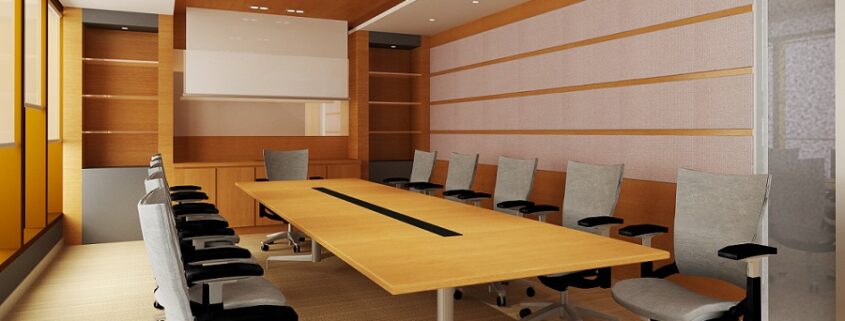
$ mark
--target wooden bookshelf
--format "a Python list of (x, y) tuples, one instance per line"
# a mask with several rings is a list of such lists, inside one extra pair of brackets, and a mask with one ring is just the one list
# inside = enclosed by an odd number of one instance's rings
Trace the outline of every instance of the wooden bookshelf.
[(83, 143), (82, 154), (83, 168), (96, 168), (142, 166), (148, 164), (150, 155), (158, 151), (159, 59), (158, 33), (101, 29), (85, 25), (83, 29), (82, 85), (83, 111), (82, 127)]

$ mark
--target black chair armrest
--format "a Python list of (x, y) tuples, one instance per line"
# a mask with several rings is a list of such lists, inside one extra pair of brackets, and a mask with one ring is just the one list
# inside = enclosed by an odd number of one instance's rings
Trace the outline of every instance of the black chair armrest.
[(559, 211), (559, 207), (551, 205), (530, 205), (524, 207), (519, 210), (521, 214), (531, 214), (541, 212), (550, 212)]
[(448, 190), (443, 192), (443, 196), (458, 196), (463, 194), (474, 193), (474, 191), (470, 190)]
[(392, 177), (393, 178), (389, 178), (383, 179), (383, 182), (389, 184), (393, 184), (405, 182), (409, 182), (409, 178)]
[(777, 254), (777, 248), (753, 243), (746, 243), (742, 244), (731, 245), (723, 248), (718, 251), (718, 256), (734, 260), (742, 260), (750, 258), (768, 256)]
[(475, 199), (489, 198), (493, 197), (488, 193), (474, 192), (471, 191), (470, 193), (465, 193), (457, 195), (457, 198), (462, 200)]
[(258, 178), (254, 180), (257, 182), (267, 182), (270, 180), (266, 178)]
[(656, 225), (650, 224), (642, 224), (638, 225), (632, 225), (624, 227), (619, 229), (619, 234), (624, 236), (631, 237), (638, 237), (648, 235), (668, 233), (668, 228), (663, 226)]
[(595, 227), (599, 226), (608, 225), (620, 224), (624, 223), (624, 220), (620, 218), (609, 216), (598, 216), (594, 217), (590, 217), (582, 219), (577, 222), (579, 226), (588, 227)]
[(232, 278), (240, 278), (257, 276), (261, 276), (264, 272), (262, 267), (258, 264), (244, 263), (230, 263), (226, 264), (187, 266), (185, 268), (186, 279), (190, 285), (216, 280)]
[(170, 188), (169, 188), (171, 192), (186, 191), (198, 191), (202, 189), (200, 186), (190, 185), (182, 185), (178, 186), (170, 186)]
[(228, 222), (224, 220), (198, 220), (196, 221), (177, 221), (176, 226), (177, 230), (181, 231), (194, 230), (212, 230), (221, 229), (229, 227)]
[(404, 187), (414, 189), (424, 190), (433, 189), (438, 189), (443, 188), (443, 185), (431, 183), (429, 182), (412, 182), (404, 184)]
[(320, 180), (324, 179), (324, 177), (318, 176), (312, 176), (308, 178), (310, 179), (308, 180)]
[(202, 192), (190, 191), (186, 191), (184, 192), (175, 192), (171, 193), (171, 200), (176, 202), (188, 200), (208, 200), (208, 195)]
[(187, 264), (195, 262), (229, 259), (248, 259), (252, 257), (251, 253), (249, 250), (239, 247), (233, 246), (231, 247), (209, 248), (197, 250), (191, 250), (183, 252), (182, 255), (183, 262)]
[(534, 205), (534, 203), (529, 201), (523, 200), (514, 200), (510, 201), (499, 202), (495, 207), (509, 209), (514, 208)]

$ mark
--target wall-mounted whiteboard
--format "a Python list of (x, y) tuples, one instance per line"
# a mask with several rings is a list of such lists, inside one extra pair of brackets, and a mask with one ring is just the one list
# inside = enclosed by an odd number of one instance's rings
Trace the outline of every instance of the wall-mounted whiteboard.
[(14, 93), (18, 90), (15, 85), (15, 54), (16, 50), (15, 41), (15, 1), (7, 0), (0, 0), (0, 144), (7, 144), (15, 142), (15, 112), (16, 106)]
[(343, 21), (192, 8), (187, 8), (186, 48), (184, 65), (185, 73), (185, 96), (237, 96), (328, 99), (348, 99), (347, 21)]

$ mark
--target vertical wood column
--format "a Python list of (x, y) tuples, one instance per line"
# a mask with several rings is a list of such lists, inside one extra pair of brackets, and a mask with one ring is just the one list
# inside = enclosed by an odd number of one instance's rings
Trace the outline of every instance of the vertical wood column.
[(369, 177), (369, 33), (365, 31), (359, 31), (349, 35), (348, 41), (349, 77), (349, 132), (348, 155), (349, 159), (356, 159), (361, 161), (361, 177), (365, 179)]
[(64, 85), (62, 97), (63, 103), (63, 136), (63, 186), (62, 190), (64, 221), (64, 236), (65, 244), (72, 245), (81, 244), (82, 210), (82, 53), (83, 39), (82, 10), (77, 8), (66, 8), (63, 13), (63, 31), (62, 35), (63, 49), (62, 65), (63, 71), (62, 81)]
[(174, 39), (173, 16), (165, 15), (159, 15), (158, 46), (158, 66), (158, 150), (162, 155), (166, 173), (174, 173), (173, 122), (173, 57)]

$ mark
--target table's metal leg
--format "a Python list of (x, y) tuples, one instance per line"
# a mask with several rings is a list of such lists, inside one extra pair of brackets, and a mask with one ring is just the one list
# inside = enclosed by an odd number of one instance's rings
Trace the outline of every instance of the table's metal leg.
[(322, 258), (322, 253), (320, 244), (313, 240), (311, 242), (311, 250), (312, 262), (320, 262)]
[(453, 299), (455, 288), (444, 288), (437, 290), (437, 321), (454, 321), (454, 297)]

